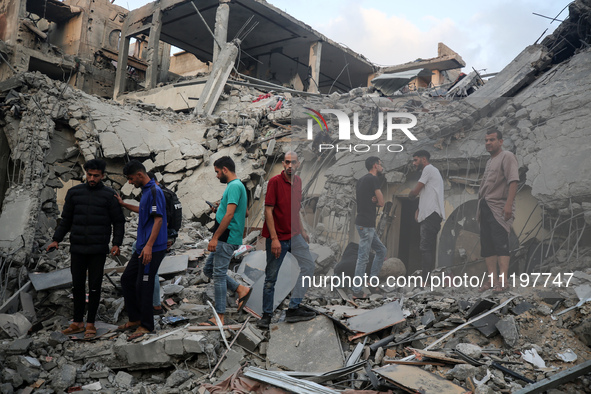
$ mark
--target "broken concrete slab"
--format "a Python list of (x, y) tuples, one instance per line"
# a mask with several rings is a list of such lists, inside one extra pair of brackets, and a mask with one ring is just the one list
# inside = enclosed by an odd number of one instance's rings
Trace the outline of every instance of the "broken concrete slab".
[(371, 333), (391, 326), (405, 320), (401, 307), (399, 302), (395, 301), (353, 317), (347, 320), (347, 325), (351, 330), (363, 333)]
[(495, 304), (495, 303), (489, 300), (485, 299), (481, 299), (477, 301), (476, 301), (474, 305), (466, 312), (466, 318), (469, 319), (480, 314), (481, 313), (490, 310)]
[(543, 300), (546, 303), (550, 305), (554, 305), (556, 302), (565, 300), (564, 299), (564, 297), (556, 291), (550, 291), (542, 291), (538, 292), (538, 294), (539, 298)]
[(505, 342), (508, 346), (513, 347), (516, 345), (519, 338), (519, 334), (516, 322), (513, 316), (509, 316), (502, 319), (495, 324), (496, 327), (499, 331)]
[(35, 205), (35, 201), (30, 195), (23, 193), (11, 200), (5, 199), (0, 217), (0, 249), (15, 250), (22, 246), (21, 235), (27, 231), (30, 216)]
[(175, 356), (180, 356), (184, 354), (185, 350), (183, 344), (183, 339), (184, 339), (182, 334), (174, 334), (165, 338), (164, 339), (164, 350), (168, 355)]
[[(299, 266), (294, 256), (287, 252), (278, 274), (278, 278), (276, 283), (274, 296), (273, 309), (276, 309), (279, 304), (283, 301), (295, 286), (300, 272)], [(263, 312), (262, 307), (263, 290), (265, 278), (263, 274), (252, 286), (252, 292), (246, 306), (248, 308), (261, 317)], [(265, 254), (259, 254), (259, 256), (263, 256)]]
[(237, 343), (250, 351), (254, 351), (258, 346), (265, 338), (264, 334), (258, 329), (251, 324), (247, 324), (245, 328), (241, 331), (239, 337), (238, 335)]
[(115, 384), (121, 388), (129, 388), (132, 386), (134, 379), (133, 375), (127, 373), (123, 371), (119, 371), (116, 375), (114, 381)]
[(516, 314), (514, 315), (519, 315), (528, 311), (536, 307), (532, 304), (528, 302), (522, 302), (511, 309), (512, 313)]
[(171, 357), (164, 351), (164, 343), (161, 341), (152, 342), (148, 344), (144, 345), (140, 343), (129, 343), (124, 340), (118, 340), (115, 344), (113, 349), (117, 355), (131, 366), (144, 367), (148, 366), (153, 367), (168, 365), (171, 361)]
[(496, 324), (500, 319), (494, 314), (489, 315), (485, 316), (477, 321), (474, 322), (473, 325), (476, 328), (487, 338), (494, 336), (498, 331)]
[(125, 157), (126, 153), (125, 147), (115, 132), (104, 132), (99, 134), (100, 141), (102, 149), (103, 149), (104, 157), (110, 158)]
[(205, 348), (205, 336), (200, 334), (194, 334), (183, 338), (183, 347), (186, 353), (203, 353)]
[(32, 326), (31, 322), (23, 315), (19, 312), (12, 314), (0, 314), (0, 329), (6, 333), (9, 337), (16, 338), (24, 336)]
[(159, 275), (164, 275), (177, 273), (186, 271), (188, 267), (189, 256), (185, 254), (186, 255), (181, 255), (167, 256), (163, 259), (158, 272)]
[(433, 374), (415, 366), (401, 365), (388, 365), (388, 366), (372, 370), (376, 373), (399, 387), (411, 392), (434, 393), (453, 393), (462, 394), (467, 391), (463, 388), (454, 384), (438, 375)]
[(219, 367), (222, 372), (226, 372), (235, 369), (240, 366), (240, 363), (244, 357), (244, 354), (238, 351), (230, 348)]
[(72, 284), (72, 277), (71, 272), (69, 268), (58, 270), (47, 273), (29, 273), (29, 277), (36, 291), (60, 288), (65, 287)]
[(270, 337), (267, 355), (269, 362), (283, 368), (295, 371), (308, 372), (326, 372), (343, 367), (344, 360), (339, 339), (331, 320), (323, 316), (318, 316), (311, 320), (294, 324), (282, 323), (272, 325), (270, 329)]

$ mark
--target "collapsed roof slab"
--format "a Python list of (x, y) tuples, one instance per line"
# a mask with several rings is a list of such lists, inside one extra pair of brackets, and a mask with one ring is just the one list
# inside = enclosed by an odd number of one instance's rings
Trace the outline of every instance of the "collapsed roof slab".
[[(284, 72), (288, 69), (307, 75), (311, 46), (319, 41), (323, 43), (318, 87), (330, 87), (336, 79), (335, 87), (344, 90), (359, 86), (367, 86), (368, 76), (375, 71), (375, 67), (364, 57), (336, 43), (295, 18), (262, 0), (237, 0), (229, 3), (228, 40), (244, 33), (243, 27), (252, 16), (249, 26), (257, 25), (243, 40), (241, 46), (243, 61), (248, 62), (253, 58), (260, 63), (261, 58), (267, 60), (272, 56), (271, 68), (265, 72), (270, 75)], [(159, 4), (155, 2), (130, 12), (128, 36), (149, 32), (153, 11), (159, 7), (162, 11), (162, 27), (160, 39), (195, 55), (202, 61), (213, 61), (213, 38), (199, 16), (190, 0), (163, 0)], [(203, 0), (195, 3), (208, 26), (213, 30), (219, 0)], [(349, 73), (341, 73), (346, 66)]]
[(27, 0), (26, 8), (28, 12), (31, 12), (51, 22), (60, 23), (68, 20), (81, 13), (83, 11), (80, 7), (68, 5), (56, 0), (48, 0), (44, 1), (34, 0)]
[(461, 56), (442, 43), (438, 43), (438, 57), (427, 59), (420, 59), (407, 63), (381, 68), (379, 73), (396, 73), (405, 71), (421, 69), (432, 70), (438, 70), (440, 71), (461, 68), (467, 66), (466, 65)]

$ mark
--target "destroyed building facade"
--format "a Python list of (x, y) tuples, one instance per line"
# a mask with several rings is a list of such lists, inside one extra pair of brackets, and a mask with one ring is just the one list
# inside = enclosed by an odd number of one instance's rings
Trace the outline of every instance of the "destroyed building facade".
[[(545, 342), (570, 342), (584, 369), (589, 359), (588, 308), (585, 288), (591, 262), (589, 238), (591, 221), (591, 160), (586, 150), (590, 132), (589, 39), (591, 28), (589, 1), (578, 0), (569, 6), (569, 18), (550, 36), (526, 49), (486, 84), (478, 73), (470, 73), (456, 87), (457, 95), (428, 88), (455, 81), (464, 60), (441, 43), (436, 58), (379, 69), (361, 55), (339, 45), (284, 12), (261, 0), (219, 1), (157, 1), (130, 12), (106, 0), (29, 1), (5, 0), (0, 15), (2, 116), (0, 122), (0, 310), (4, 338), (26, 336), (30, 327), (43, 340), (5, 340), (0, 351), (12, 356), (3, 367), (2, 383), (16, 388), (34, 384), (41, 375), (56, 391), (100, 380), (124, 390), (140, 384), (130, 372), (170, 367), (180, 360), (192, 359), (194, 368), (205, 370), (220, 360), (219, 378), (234, 374), (246, 356), (258, 367), (274, 366), (304, 372), (333, 373), (333, 380), (344, 379), (360, 358), (384, 365), (401, 356), (385, 350), (386, 344), (401, 353), (406, 345), (431, 349), (424, 329), (454, 329), (485, 312), (495, 316), (473, 324), (486, 339), (458, 332), (446, 347), (476, 343), (480, 349), (492, 346), (515, 348), (537, 361), (532, 348), (556, 364), (555, 345), (535, 344), (542, 332), (536, 331), (540, 319), (557, 332)], [(106, 183), (131, 201), (141, 194), (127, 183), (121, 168), (131, 157), (139, 160), (182, 199), (185, 222), (176, 248), (182, 261), (169, 262), (163, 293), (171, 300), (169, 316), (195, 323), (207, 310), (207, 289), (199, 270), (211, 215), (205, 200), (218, 200), (223, 191), (210, 163), (227, 154), (237, 162), (237, 174), (247, 187), (252, 215), (247, 222), (251, 244), (262, 226), (265, 181), (279, 172), (282, 153), (295, 149), (301, 157), (305, 196), (304, 221), (312, 236), (318, 274), (328, 274), (350, 242), (356, 242), (354, 182), (365, 173), (364, 158), (378, 152), (387, 170), (383, 193), (390, 206), (377, 223), (389, 256), (400, 260), (407, 275), (419, 269), (418, 228), (408, 193), (419, 177), (409, 166), (414, 151), (427, 149), (444, 178), (446, 218), (439, 236), (437, 268), (447, 274), (482, 273), (476, 214), (477, 189), (488, 158), (482, 138), (488, 129), (502, 130), (506, 148), (516, 153), (521, 175), (513, 237), (515, 272), (579, 273), (574, 283), (583, 288), (577, 299), (563, 288), (557, 297), (522, 294), (532, 307), (512, 298), (475, 301), (476, 294), (454, 291), (419, 295), (411, 288), (373, 298), (356, 310), (342, 308), (340, 296), (320, 290), (309, 298), (311, 307), (325, 307), (332, 318), (320, 317), (303, 330), (279, 324), (268, 339), (243, 319), (232, 329), (241, 348), (224, 352), (219, 334), (178, 332), (146, 344), (107, 339), (88, 345), (55, 335), (61, 319), (47, 315), (49, 310), (68, 310), (67, 291), (51, 287), (61, 281), (67, 286), (68, 261), (64, 250), (52, 255), (42, 252), (54, 230), (66, 190), (83, 179), (82, 163), (94, 157), (104, 158), (108, 163)], [(385, 154), (358, 137), (344, 143), (332, 135), (308, 139), (304, 107), (339, 110), (351, 118), (357, 112), (363, 130), (375, 131), (380, 113), (401, 112), (417, 117), (413, 141), (399, 131), (373, 143), (404, 146), (401, 152)], [(525, 381), (490, 372), (482, 366), (442, 367), (448, 381), (467, 387), (469, 379), (486, 380), (492, 391), (525, 388)], [(109, 264), (102, 315), (108, 324), (116, 323), (123, 307), (117, 296), (119, 261)], [(150, 384), (196, 389), (195, 372), (182, 369)], [(389, 366), (375, 372), (387, 381), (414, 388), (409, 370)], [(137, 217), (130, 215), (123, 253), (130, 254)], [(519, 372), (537, 380), (553, 376), (549, 371), (519, 366)], [(415, 83), (415, 90), (386, 97), (400, 89), (378, 81)], [(245, 374), (279, 384), (283, 377), (249, 369)], [(43, 359), (43, 369), (24, 357), (30, 351), (37, 357), (67, 357), (68, 362)], [(558, 300), (572, 310), (555, 321), (551, 316)], [(319, 347), (327, 359), (314, 365), (304, 364)], [(531, 310), (527, 312), (498, 315), (504, 306)], [(360, 312), (391, 317), (386, 323), (373, 315), (355, 319), (351, 314)], [(300, 336), (302, 341), (287, 349), (285, 337)], [(471, 349), (474, 359), (497, 351)], [(336, 117), (327, 116), (329, 130), (337, 130)], [(193, 112), (198, 105), (210, 116), (194, 117)], [(307, 335), (305, 330), (327, 333), (327, 338)], [(171, 45), (186, 51), (169, 57)], [(95, 357), (101, 357), (102, 366), (86, 364)], [(388, 341), (371, 349), (365, 334), (374, 342)], [(315, 384), (333, 381), (316, 375)], [(343, 148), (322, 150), (320, 144)]]

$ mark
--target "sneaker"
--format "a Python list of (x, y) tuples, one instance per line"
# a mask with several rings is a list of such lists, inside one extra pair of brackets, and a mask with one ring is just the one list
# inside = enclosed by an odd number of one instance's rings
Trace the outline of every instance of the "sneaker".
[(163, 308), (162, 307), (158, 308), (153, 307), (153, 314), (156, 315), (163, 315), (165, 312)]
[(294, 309), (288, 309), (286, 313), (286, 317), (285, 321), (288, 323), (292, 323), (301, 321), (305, 321), (313, 319), (316, 315), (316, 312), (306, 309), (298, 305), (298, 308)]
[(263, 313), (263, 315), (261, 319), (256, 323), (256, 327), (260, 329), (267, 330), (269, 329), (270, 324), (272, 316), (272, 315), (267, 313)]

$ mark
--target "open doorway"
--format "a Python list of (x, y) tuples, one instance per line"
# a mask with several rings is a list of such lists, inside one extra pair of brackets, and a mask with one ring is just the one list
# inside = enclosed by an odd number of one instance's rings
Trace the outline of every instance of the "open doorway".
[(400, 212), (400, 224), (399, 243), (398, 258), (404, 262), (408, 275), (416, 270), (421, 269), (421, 257), (419, 247), (420, 236), (419, 225), (415, 219), (415, 213), (418, 208), (418, 199), (412, 200), (407, 197), (398, 197), (399, 206), (401, 207)]

